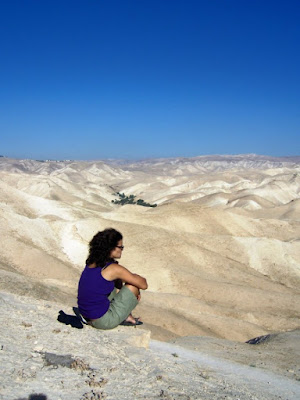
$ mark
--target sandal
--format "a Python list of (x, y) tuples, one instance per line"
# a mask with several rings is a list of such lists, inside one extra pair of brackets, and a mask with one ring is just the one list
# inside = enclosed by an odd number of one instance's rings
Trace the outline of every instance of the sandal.
[(144, 323), (137, 318), (133, 318), (135, 319), (135, 323), (128, 321), (125, 320), (118, 325), (127, 326), (136, 326), (141, 325)]

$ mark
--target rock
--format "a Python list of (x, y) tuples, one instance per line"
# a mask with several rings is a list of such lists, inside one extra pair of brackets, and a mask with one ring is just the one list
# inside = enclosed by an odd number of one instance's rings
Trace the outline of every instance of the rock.
[(42, 352), (43, 350), (43, 346), (42, 345), (38, 345), (34, 347), (34, 351), (37, 352)]
[(136, 328), (136, 331), (125, 339), (126, 343), (130, 344), (132, 346), (146, 348), (146, 349), (149, 348), (149, 345), (151, 333), (150, 331), (141, 330), (137, 330)]

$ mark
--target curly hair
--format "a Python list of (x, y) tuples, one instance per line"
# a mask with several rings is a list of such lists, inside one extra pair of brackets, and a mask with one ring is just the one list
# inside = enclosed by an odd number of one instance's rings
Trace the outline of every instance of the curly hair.
[(111, 251), (116, 247), (119, 241), (123, 238), (121, 233), (116, 230), (112, 228), (108, 228), (98, 232), (92, 239), (89, 243), (89, 254), (85, 264), (89, 265), (95, 263), (99, 267), (104, 267), (107, 262), (111, 260), (110, 255)]

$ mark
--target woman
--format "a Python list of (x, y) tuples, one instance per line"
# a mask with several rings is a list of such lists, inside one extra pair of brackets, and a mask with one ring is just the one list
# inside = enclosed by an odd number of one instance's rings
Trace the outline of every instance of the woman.
[(111, 228), (99, 232), (95, 235), (89, 244), (89, 255), (86, 261), (86, 266), (81, 276), (78, 288), (78, 307), (81, 315), (94, 327), (98, 329), (111, 329), (122, 323), (126, 325), (136, 325), (140, 324), (139, 320), (132, 317), (131, 312), (136, 306), (141, 297), (140, 294), (140, 289), (146, 290), (148, 286), (146, 279), (136, 274), (131, 273), (128, 269), (120, 265), (114, 260), (121, 258), (122, 252), (124, 248), (121, 233)]

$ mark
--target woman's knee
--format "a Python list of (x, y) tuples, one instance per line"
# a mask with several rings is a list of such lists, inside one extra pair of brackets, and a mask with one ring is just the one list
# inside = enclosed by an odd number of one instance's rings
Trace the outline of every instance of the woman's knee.
[(130, 284), (125, 284), (126, 287), (137, 297), (140, 293), (139, 287), (138, 289), (137, 287)]

